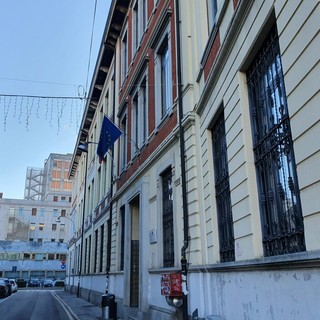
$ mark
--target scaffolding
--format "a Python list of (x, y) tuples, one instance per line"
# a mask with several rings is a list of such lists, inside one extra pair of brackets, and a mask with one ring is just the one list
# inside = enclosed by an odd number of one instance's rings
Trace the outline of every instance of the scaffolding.
[(25, 186), (24, 199), (29, 200), (41, 201), (43, 199), (44, 195), (44, 170), (45, 169), (41, 168), (28, 167), (27, 169)]

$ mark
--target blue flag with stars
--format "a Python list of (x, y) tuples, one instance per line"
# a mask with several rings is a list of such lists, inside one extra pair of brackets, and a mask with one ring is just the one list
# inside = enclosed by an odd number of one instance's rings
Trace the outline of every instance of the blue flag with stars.
[(97, 155), (99, 156), (99, 160), (100, 164), (105, 158), (105, 155), (107, 152), (112, 146), (116, 140), (120, 137), (122, 133), (120, 129), (111, 121), (110, 121), (108, 117), (104, 116), (104, 117), (101, 129), (99, 141), (97, 149)]

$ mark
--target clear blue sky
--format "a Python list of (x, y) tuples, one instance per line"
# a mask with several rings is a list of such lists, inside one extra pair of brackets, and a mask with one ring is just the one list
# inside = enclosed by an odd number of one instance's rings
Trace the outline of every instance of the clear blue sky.
[(97, 8), (93, 33), (92, 52), (90, 58), (90, 69), (88, 73), (89, 55), (95, 4), (95, 0), (2, 0), (0, 6), (0, 95), (15, 95), (13, 98), (0, 96), (0, 190), (5, 198), (22, 199), (24, 195), (24, 186), (27, 167), (43, 167), (44, 161), (51, 153), (73, 153), (83, 110), (83, 102), (77, 100), (16, 97), (16, 95), (49, 97), (75, 97), (79, 94), (83, 95), (86, 84), (89, 89), (104, 28), (107, 18), (111, 0), (97, 0)]

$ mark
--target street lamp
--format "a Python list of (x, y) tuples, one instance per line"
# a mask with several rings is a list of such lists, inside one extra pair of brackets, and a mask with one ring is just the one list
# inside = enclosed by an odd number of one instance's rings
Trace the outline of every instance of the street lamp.
[[(66, 216), (61, 216), (61, 215), (57, 217), (56, 221), (57, 223), (61, 223), (62, 222), (61, 219), (62, 218), (68, 219), (71, 222), (73, 230), (72, 231), (72, 237), (71, 239), (73, 239), (76, 228), (75, 227), (75, 222), (73, 220)], [(65, 271), (67, 271), (66, 275), (68, 276), (69, 282), (69, 286), (70, 284), (71, 267), (71, 263), (70, 262), (68, 270)], [(67, 240), (69, 244), (70, 247), (70, 228), (69, 229), (69, 235), (68, 233), (69, 238)], [(71, 261), (71, 260), (72, 259), (68, 260)]]
[(73, 233), (75, 230), (75, 222), (73, 220), (66, 216), (61, 216), (57, 217), (56, 221), (57, 223), (61, 223), (62, 222), (61, 219), (62, 218), (68, 219), (72, 224), (73, 228)]

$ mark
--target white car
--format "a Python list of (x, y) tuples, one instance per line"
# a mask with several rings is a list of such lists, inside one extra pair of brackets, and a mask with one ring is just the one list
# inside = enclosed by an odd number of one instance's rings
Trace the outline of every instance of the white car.
[(15, 283), (15, 279), (9, 279), (10, 285), (11, 283), (12, 293), (17, 292), (18, 288), (18, 286), (16, 282)]

